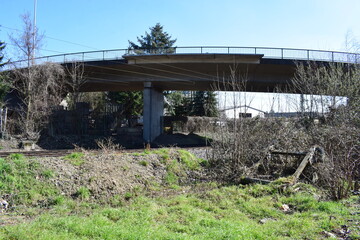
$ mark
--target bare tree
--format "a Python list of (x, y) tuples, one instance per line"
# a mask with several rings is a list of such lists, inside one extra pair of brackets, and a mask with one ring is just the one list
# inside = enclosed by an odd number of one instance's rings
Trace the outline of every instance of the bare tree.
[(29, 67), (35, 63), (35, 51), (41, 48), (44, 35), (43, 34), (39, 34), (37, 27), (34, 27), (30, 17), (30, 13), (25, 13), (25, 14), (21, 16), (24, 26), (23, 31), (18, 35), (17, 36), (11, 35), (9, 37), (12, 43), (16, 46), (18, 51), (19, 51), (19, 58), (21, 59), (25, 59), (27, 64), (27, 67)]
[(24, 29), (22, 33), (16, 37), (12, 36), (10, 38), (13, 44), (17, 46), (21, 57), (25, 60), (25, 65), (22, 64), (13, 66), (12, 77), (13, 84), (12, 85), (18, 96), (21, 101), (18, 108), (20, 121), (18, 127), (24, 136), (31, 139), (37, 139), (42, 128), (47, 121), (50, 113), (51, 107), (60, 103), (65, 89), (64, 74), (64, 70), (61, 65), (53, 63), (48, 63), (36, 64), (34, 56), (35, 51), (41, 46), (42, 35), (37, 33), (39, 32), (35, 27), (34, 29), (28, 13), (22, 16), (24, 25)]
[(86, 79), (84, 73), (84, 64), (82, 63), (77, 62), (73, 62), (65, 68), (67, 73), (68, 79), (67, 81), (69, 90), (70, 92), (69, 96), (70, 104), (71, 108), (75, 108), (76, 101), (77, 102), (79, 102), (84, 94), (80, 92), (80, 90), (83, 85), (86, 81)]

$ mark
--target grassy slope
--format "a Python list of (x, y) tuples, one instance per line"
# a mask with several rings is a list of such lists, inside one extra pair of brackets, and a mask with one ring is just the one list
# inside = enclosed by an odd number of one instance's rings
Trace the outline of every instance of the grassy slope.
[[(346, 223), (346, 219), (352, 218), (345, 202), (339, 202), (319, 201), (317, 191), (310, 186), (301, 184), (291, 187), (287, 187), (280, 181), (267, 186), (260, 185), (242, 186), (219, 186), (215, 183), (200, 183), (193, 186), (191, 191), (183, 192), (189, 188), (178, 186), (176, 194), (160, 197), (149, 197), (145, 192), (136, 196), (126, 196), (110, 199), (108, 203), (102, 205), (79, 198), (74, 200), (67, 197), (57, 197), (53, 194), (49, 195), (48, 190), (42, 195), (36, 193), (37, 199), (50, 198), (56, 200), (50, 201), (52, 205), (40, 210), (39, 206), (30, 206), (26, 214), (31, 212), (35, 217), (22, 224), (2, 226), (0, 230), (0, 239), (317, 239), (322, 238), (322, 230), (330, 231)], [(42, 188), (35, 184), (38, 170), (34, 166), (29, 175), (36, 189), (28, 188), (33, 192), (40, 192)], [(289, 214), (280, 210), (281, 204), (288, 204), (291, 210)], [(157, 189), (158, 192), (166, 191), (169, 185)], [(168, 169), (176, 173), (173, 161)], [(23, 165), (19, 164), (19, 168), (24, 168), (33, 164)], [(263, 224), (259, 221), (264, 219), (268, 219)], [(30, 198), (29, 203), (33, 203), (35, 199)], [(354, 198), (353, 202), (359, 200)], [(26, 191), (21, 187), (22, 192)]]

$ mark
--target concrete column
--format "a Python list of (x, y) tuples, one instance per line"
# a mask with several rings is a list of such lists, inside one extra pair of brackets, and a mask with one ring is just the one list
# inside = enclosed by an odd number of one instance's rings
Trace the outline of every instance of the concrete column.
[(163, 92), (157, 90), (153, 87), (151, 82), (144, 82), (143, 99), (144, 103), (143, 114), (143, 138), (146, 143), (150, 143), (163, 132), (163, 125), (161, 119), (163, 115), (164, 109), (164, 99)]

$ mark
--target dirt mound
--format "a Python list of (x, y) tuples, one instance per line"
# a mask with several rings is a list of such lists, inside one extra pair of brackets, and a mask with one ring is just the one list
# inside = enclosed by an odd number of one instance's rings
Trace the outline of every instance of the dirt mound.
[[(117, 195), (122, 196), (126, 194), (132, 194), (145, 188), (151, 189), (166, 183), (165, 180), (168, 174), (167, 165), (163, 163), (166, 156), (150, 153), (136, 153), (132, 154), (120, 153), (103, 153), (86, 151), (82, 158), (80, 164), (75, 163), (63, 158), (43, 158), (39, 159), (40, 164), (44, 165), (44, 169), (50, 169), (56, 175), (51, 179), (57, 187), (61, 190), (63, 195), (72, 196), (76, 196), (81, 188), (85, 188), (89, 190), (91, 197), (95, 199), (102, 199)], [(169, 159), (173, 159), (177, 150), (171, 148), (169, 154)], [(196, 176), (198, 171), (186, 171), (186, 175)]]

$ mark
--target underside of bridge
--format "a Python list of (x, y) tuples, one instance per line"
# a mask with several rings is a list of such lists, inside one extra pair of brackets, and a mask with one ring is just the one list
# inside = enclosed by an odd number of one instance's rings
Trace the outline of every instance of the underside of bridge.
[[(108, 91), (131, 91), (140, 90), (144, 91), (144, 124), (143, 137), (145, 142), (151, 142), (162, 133), (161, 117), (163, 116), (163, 108), (164, 98), (162, 92), (165, 90), (193, 90), (234, 91), (273, 92), (276, 88), (285, 90), (288, 86), (289, 80), (294, 76), (295, 70), (295, 65), (293, 60), (262, 59), (264, 55), (252, 54), (162, 54), (160, 55), (125, 55), (121, 60), (111, 60), (87, 62), (84, 63), (84, 74), (86, 78), (86, 82), (82, 86), (80, 90), (85, 92)], [(241, 89), (238, 87), (234, 87), (234, 83), (240, 83)]]
[(275, 87), (284, 87), (293, 76), (295, 71), (295, 63), (291, 60), (262, 59), (263, 55), (223, 54), (181, 54), (163, 55), (134, 55), (124, 56), (124, 59), (103, 61), (85, 62), (85, 75), (88, 81), (82, 87), (81, 91), (122, 91), (143, 90), (145, 82), (152, 82), (152, 86), (160, 90), (230, 90), (226, 83), (232, 78), (242, 81), (246, 80), (246, 90), (256, 92), (273, 92)]

